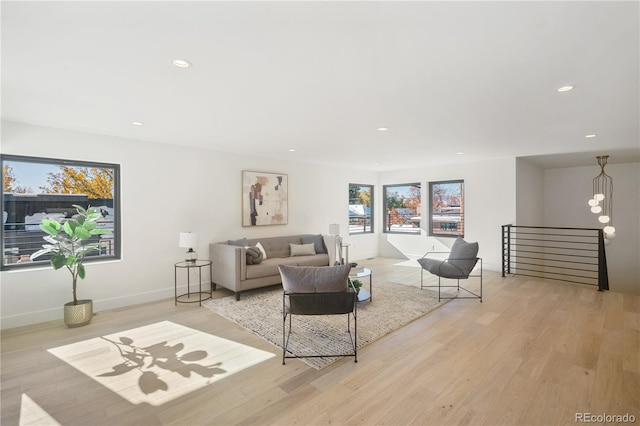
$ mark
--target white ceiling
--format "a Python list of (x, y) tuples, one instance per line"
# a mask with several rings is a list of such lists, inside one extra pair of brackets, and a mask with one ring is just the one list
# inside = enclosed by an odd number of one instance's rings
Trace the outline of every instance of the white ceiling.
[[(388, 170), (507, 157), (576, 153), (611, 154), (610, 162), (640, 158), (639, 112), (639, 3), (605, 1), (569, 2), (215, 2), (211, 1), (183, 2), (57, 2), (1, 1), (2, 119), (220, 151), (373, 170)], [(183, 70), (170, 63), (176, 58), (188, 59), (194, 66)], [(556, 88), (568, 84), (577, 86), (571, 92), (557, 93)], [(142, 121), (145, 126), (132, 126), (131, 121)]]

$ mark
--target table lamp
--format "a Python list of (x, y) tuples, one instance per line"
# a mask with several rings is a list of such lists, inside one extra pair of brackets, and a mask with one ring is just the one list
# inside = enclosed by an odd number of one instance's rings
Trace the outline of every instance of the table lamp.
[(181, 232), (179, 235), (179, 247), (184, 248), (188, 248), (186, 255), (185, 261), (192, 263), (196, 261), (197, 257), (197, 253), (193, 249), (194, 246), (197, 246), (197, 234), (189, 232)]

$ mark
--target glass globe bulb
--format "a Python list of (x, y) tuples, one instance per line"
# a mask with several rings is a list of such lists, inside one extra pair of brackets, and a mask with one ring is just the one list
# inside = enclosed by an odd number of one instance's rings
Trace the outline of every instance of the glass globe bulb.
[(608, 225), (609, 226), (605, 226), (603, 230), (605, 233), (606, 234), (614, 234), (615, 232), (615, 227)]
[(592, 207), (596, 206), (600, 203), (598, 201), (592, 198), (588, 200), (588, 205)]
[(597, 214), (601, 212), (602, 211), (602, 207), (597, 205), (592, 207), (591, 208), (591, 212), (595, 214)]
[(609, 240), (612, 240), (616, 238), (616, 235), (614, 231), (613, 233), (605, 234), (605, 238)]
[(604, 194), (600, 193), (598, 193), (594, 195), (594, 199), (598, 201), (600, 201), (604, 200), (605, 197)]
[(598, 220), (602, 223), (608, 223), (610, 220), (609, 216), (605, 215), (601, 215), (603, 216), (599, 216)]

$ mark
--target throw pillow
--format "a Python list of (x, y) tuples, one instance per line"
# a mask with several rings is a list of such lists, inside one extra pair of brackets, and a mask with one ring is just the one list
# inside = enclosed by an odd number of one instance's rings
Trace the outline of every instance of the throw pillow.
[(262, 243), (258, 242), (255, 247), (256, 247), (261, 251), (263, 256), (263, 260), (265, 260), (267, 259), (267, 255), (265, 250), (261, 244)]
[(302, 236), (301, 239), (302, 244), (306, 244), (313, 243), (315, 246), (315, 253), (318, 254), (323, 254), (327, 253), (327, 252), (324, 247), (322, 235), (312, 235), (308, 236)]
[(259, 264), (262, 262), (263, 258), (262, 252), (256, 247), (247, 247), (246, 250), (246, 264), (250, 265)]
[(290, 243), (291, 257), (298, 256), (316, 255), (315, 247), (315, 243), (303, 244), (299, 245)]
[(248, 245), (247, 239), (246, 237), (241, 239), (235, 240), (228, 240), (228, 245), (231, 245), (240, 246), (244, 247)]

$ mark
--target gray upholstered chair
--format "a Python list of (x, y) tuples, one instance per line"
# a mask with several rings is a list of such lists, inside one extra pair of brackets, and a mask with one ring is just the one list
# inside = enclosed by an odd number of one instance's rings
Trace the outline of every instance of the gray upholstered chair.
[[(332, 357), (345, 356), (352, 356), (357, 363), (357, 295), (348, 277), (351, 268), (349, 264), (343, 265), (320, 267), (307, 267), (280, 265), (279, 269), (284, 290), (282, 311), (283, 317), (283, 366), (286, 358)], [(294, 354), (288, 349), (292, 326), (292, 316), (297, 315), (337, 315), (346, 313), (347, 319), (347, 329), (352, 345), (352, 352), (341, 354), (316, 354), (308, 355)], [(353, 334), (351, 334), (351, 317), (353, 317)], [(287, 328), (287, 317), (289, 323)]]
[[(438, 301), (444, 298), (479, 298), (482, 303), (482, 259), (477, 256), (479, 247), (477, 242), (469, 243), (459, 236), (454, 243), (450, 252), (428, 252), (421, 258), (417, 260), (421, 267), (421, 288), (438, 287)], [(472, 277), (479, 277), (480, 281), (479, 293), (474, 292), (464, 287), (460, 286), (460, 280), (464, 280)], [(423, 275), (425, 270), (438, 277), (438, 285), (428, 286), (423, 283)], [(454, 296), (442, 296), (442, 288), (457, 288), (457, 294)], [(441, 285), (442, 278), (457, 280), (457, 285)], [(432, 254), (443, 254), (445, 253), (449, 255), (446, 259), (427, 257)], [(474, 275), (471, 274), (479, 260), (480, 265), (479, 272)], [(460, 296), (460, 290), (466, 291), (467, 296)]]

